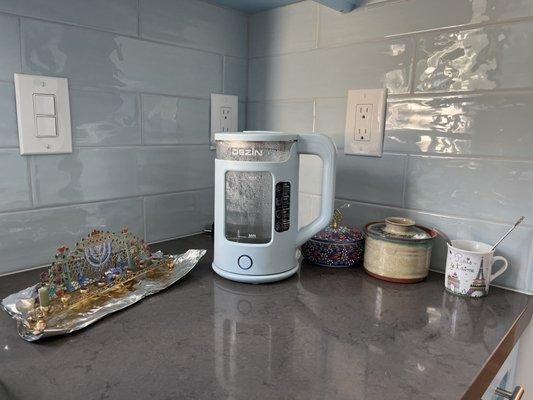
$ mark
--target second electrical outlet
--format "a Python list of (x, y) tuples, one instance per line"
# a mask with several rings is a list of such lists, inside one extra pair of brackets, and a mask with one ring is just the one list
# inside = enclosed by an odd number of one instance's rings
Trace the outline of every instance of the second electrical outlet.
[(226, 132), (238, 132), (238, 96), (215, 94), (211, 94), (211, 142), (213, 143), (215, 133)]
[(376, 156), (382, 156), (385, 113), (385, 106), (387, 93), (386, 89), (375, 89), (373, 90), (350, 90), (348, 94), (344, 150), (345, 154)]

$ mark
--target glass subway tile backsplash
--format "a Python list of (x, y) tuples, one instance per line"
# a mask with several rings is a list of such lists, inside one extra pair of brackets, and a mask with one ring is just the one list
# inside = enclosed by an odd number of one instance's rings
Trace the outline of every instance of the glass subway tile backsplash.
[[(19, 1), (0, 0), (0, 274), (48, 263), (58, 244), (71, 245), (92, 228), (118, 230), (126, 224), (137, 235), (154, 242), (199, 232), (212, 223), (213, 155), (209, 147), (209, 98), (211, 92), (241, 95), (240, 127), (244, 130), (247, 86), (247, 40), (248, 18), (245, 14), (202, 1), (178, 0), (99, 0), (88, 2), (81, 0)], [(74, 150), (72, 154), (36, 156), (19, 156), (16, 122), (13, 73), (25, 73), (68, 77), (69, 81)]]

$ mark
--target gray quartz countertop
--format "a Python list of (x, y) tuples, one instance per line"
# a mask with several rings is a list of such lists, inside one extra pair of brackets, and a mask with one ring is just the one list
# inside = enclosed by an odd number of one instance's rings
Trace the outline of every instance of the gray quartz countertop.
[[(253, 285), (230, 282), (215, 275), (211, 270), (212, 244), (210, 237), (200, 235), (152, 246), (174, 254), (190, 248), (207, 248), (208, 253), (188, 276), (167, 290), (113, 315), (77, 333), (33, 343), (18, 338), (14, 321), (5, 313), (0, 313), (0, 399), (9, 399), (396, 399), (463, 399), (480, 397), (531, 317), (531, 303), (528, 296), (492, 287), (488, 298), (473, 300), (456, 297), (443, 290), (443, 275), (432, 273), (424, 283), (408, 285), (386, 283), (367, 276), (361, 268), (331, 269), (304, 264), (298, 275), (276, 284)], [(36, 270), (0, 278), (1, 298), (36, 282), (40, 272)]]

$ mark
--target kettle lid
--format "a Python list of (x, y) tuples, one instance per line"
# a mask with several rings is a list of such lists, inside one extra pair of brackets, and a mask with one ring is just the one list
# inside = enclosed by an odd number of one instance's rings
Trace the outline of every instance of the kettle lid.
[(245, 131), (241, 132), (235, 132), (219, 133), (215, 133), (215, 141), (241, 141), (264, 142), (281, 142), (285, 141), (289, 142), (293, 142), (298, 140), (298, 134), (292, 134), (279, 132), (269, 131)]

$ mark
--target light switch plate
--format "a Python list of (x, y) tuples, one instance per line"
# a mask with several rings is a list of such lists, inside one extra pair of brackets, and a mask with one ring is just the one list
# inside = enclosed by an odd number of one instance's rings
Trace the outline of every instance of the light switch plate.
[(387, 89), (373, 89), (371, 90), (349, 90), (348, 95), (345, 134), (345, 146), (344, 150), (345, 154), (373, 156), (382, 157), (386, 105)]
[(217, 94), (211, 94), (211, 143), (214, 144), (214, 134), (222, 132), (238, 132), (238, 96)]
[(21, 155), (40, 154), (59, 154), (72, 152), (72, 141), (68, 81), (64, 78), (18, 74), (14, 74), (19, 142)]

